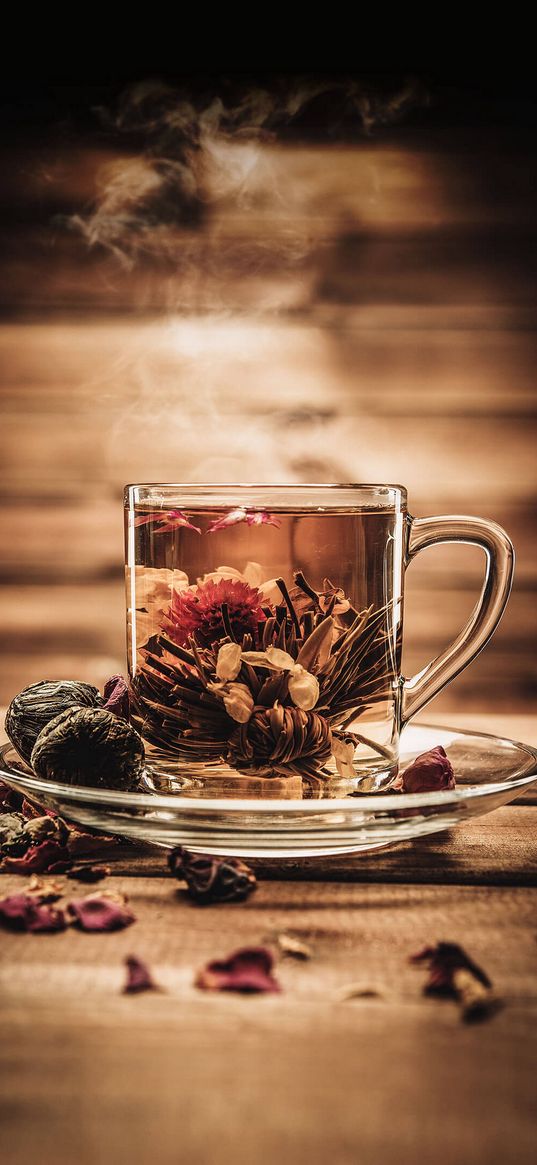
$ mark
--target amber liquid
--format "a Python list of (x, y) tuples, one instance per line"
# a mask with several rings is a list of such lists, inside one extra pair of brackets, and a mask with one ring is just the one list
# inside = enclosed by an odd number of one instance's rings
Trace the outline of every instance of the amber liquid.
[[(389, 509), (276, 512), (277, 525), (249, 525), (243, 520), (212, 533), (208, 531), (227, 511), (189, 510), (185, 516), (201, 533), (178, 524), (173, 512), (139, 507), (127, 514), (127, 587), (129, 668), (133, 691), (139, 701), (134, 719), (145, 740), (150, 771), (156, 788), (219, 796), (338, 796), (382, 788), (392, 780), (397, 768), (402, 609), (403, 513)], [(174, 691), (174, 666), (178, 667), (178, 689), (189, 666), (160, 647), (163, 626), (169, 642), (169, 615), (174, 593), (206, 586), (207, 576), (230, 576), (265, 595), (268, 581), (282, 578), (291, 594), (299, 571), (311, 589), (325, 596), (331, 585), (345, 598), (333, 607), (333, 618), (342, 635), (359, 613), (365, 613), (376, 629), (371, 643), (362, 652), (360, 665), (336, 699), (330, 727), (348, 734), (356, 741), (351, 770), (342, 775), (331, 759), (319, 766), (319, 780), (300, 780), (300, 756), (288, 776), (278, 770), (267, 774), (266, 760), (256, 766), (237, 767), (223, 749), (219, 754), (195, 717), (196, 730), (191, 732), (182, 712), (180, 689)], [(204, 649), (210, 645), (211, 628), (218, 630), (213, 617), (194, 630), (194, 640), (201, 634)], [(187, 652), (191, 646), (187, 625), (176, 637)], [(285, 606), (284, 597), (273, 590), (280, 614)], [(338, 616), (338, 609), (350, 605)]]

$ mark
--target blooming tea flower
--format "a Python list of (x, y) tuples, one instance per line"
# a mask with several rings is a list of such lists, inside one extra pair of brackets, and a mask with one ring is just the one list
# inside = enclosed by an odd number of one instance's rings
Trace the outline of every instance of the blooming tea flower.
[(189, 637), (194, 636), (201, 645), (211, 645), (228, 634), (224, 618), (223, 607), (227, 613), (227, 620), (235, 638), (240, 642), (246, 633), (255, 634), (259, 622), (265, 621), (266, 617), (261, 605), (261, 596), (258, 590), (245, 583), (232, 579), (221, 579), (218, 583), (211, 580), (201, 586), (173, 592), (171, 605), (166, 616), (166, 623), (171, 637), (180, 647), (188, 642)]

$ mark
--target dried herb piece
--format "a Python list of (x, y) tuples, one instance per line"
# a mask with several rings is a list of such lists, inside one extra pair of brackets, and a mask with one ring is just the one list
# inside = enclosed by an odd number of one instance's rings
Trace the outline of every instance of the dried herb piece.
[(97, 707), (103, 702), (100, 694), (94, 686), (78, 681), (66, 680), (56, 681), (44, 680), (27, 687), (12, 699), (5, 718), (5, 730), (10, 740), (23, 759), (30, 763), (32, 750), (41, 731), (57, 715), (71, 707)]
[(424, 994), (436, 994), (457, 999), (461, 1007), (462, 1018), (468, 1022), (484, 1019), (498, 1009), (500, 1002), (493, 992), (491, 982), (487, 974), (471, 959), (460, 945), (448, 942), (440, 942), (433, 946), (426, 947), (410, 958), (412, 963), (425, 963), (428, 970), (428, 977), (423, 988)]
[(92, 884), (102, 880), (111, 874), (111, 867), (97, 864), (79, 864), (73, 865), (67, 873), (68, 878), (85, 883)]
[(63, 895), (64, 889), (62, 883), (51, 879), (44, 881), (42, 877), (34, 873), (31, 877), (26, 889), (26, 893), (33, 896), (43, 903), (52, 903), (59, 900)]
[(338, 997), (342, 1002), (354, 999), (365, 999), (382, 998), (382, 993), (375, 989), (358, 984), (352, 984), (342, 990)]
[(0, 780), (0, 814), (7, 812), (21, 810), (24, 800), (23, 795), (10, 787), (6, 782)]
[(406, 793), (417, 793), (439, 791), (455, 788), (456, 783), (453, 768), (442, 745), (436, 747), (420, 755), (405, 769), (398, 779), (397, 785)]
[(99, 894), (93, 894), (81, 899), (73, 900), (68, 903), (67, 909), (75, 924), (81, 929), (88, 932), (109, 932), (125, 928), (135, 921), (135, 916), (127, 906), (123, 896), (103, 892)]
[(130, 955), (125, 959), (125, 963), (127, 971), (127, 978), (122, 990), (123, 993), (138, 993), (150, 990), (160, 990), (153, 980), (148, 965), (136, 956)]
[(212, 961), (199, 971), (195, 979), (195, 986), (206, 990), (235, 991), (243, 993), (280, 992), (281, 987), (273, 975), (273, 956), (268, 948), (260, 947), (239, 949), (226, 959)]
[(30, 846), (22, 856), (18, 857), (4, 856), (1, 866), (2, 872), (22, 874), (51, 872), (56, 873), (63, 873), (69, 868), (71, 861), (67, 847), (54, 839), (47, 839), (37, 844)]
[(32, 751), (31, 764), (38, 776), (49, 780), (100, 788), (131, 790), (136, 788), (142, 773), (145, 753), (142, 740), (130, 724), (103, 708), (68, 709), (49, 722), (38, 737)]
[(25, 819), (21, 812), (5, 812), (0, 817), (0, 849), (2, 853), (8, 852), (11, 847), (16, 846), (22, 837), (25, 824)]
[(0, 900), (0, 922), (8, 929), (35, 933), (61, 931), (65, 929), (66, 923), (63, 911), (38, 900), (33, 896), (23, 893), (5, 897)]
[(312, 958), (313, 954), (313, 950), (308, 944), (293, 936), (285, 933), (278, 935), (276, 941), (280, 950), (284, 955), (288, 955), (299, 960), (308, 960)]
[(189, 893), (198, 903), (205, 904), (209, 903), (244, 900), (256, 888), (256, 879), (252, 870), (243, 861), (233, 857), (219, 857), (193, 852), (181, 846), (171, 851), (168, 857), (169, 868), (174, 876), (186, 881)]
[(130, 706), (128, 685), (123, 676), (118, 674), (113, 676), (106, 682), (103, 692), (104, 708), (120, 718), (127, 720), (129, 719)]

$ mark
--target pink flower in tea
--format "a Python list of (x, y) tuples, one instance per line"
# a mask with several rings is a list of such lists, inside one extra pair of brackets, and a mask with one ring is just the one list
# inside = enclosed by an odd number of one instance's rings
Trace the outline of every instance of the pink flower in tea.
[(261, 605), (261, 596), (257, 588), (250, 587), (247, 583), (231, 579), (221, 579), (218, 583), (211, 580), (201, 586), (173, 593), (171, 605), (166, 618), (171, 638), (179, 645), (185, 644), (191, 635), (203, 645), (210, 645), (227, 635), (222, 608), (226, 608), (228, 622), (236, 639), (240, 642), (246, 633), (256, 633), (258, 623), (266, 618)]
[(243, 993), (280, 992), (281, 987), (273, 975), (273, 958), (270, 951), (265, 947), (242, 948), (225, 959), (212, 961), (199, 971), (195, 980), (195, 985), (205, 990), (236, 991)]
[(173, 510), (163, 511), (158, 510), (137, 516), (134, 520), (134, 526), (137, 527), (153, 522), (158, 522), (159, 524), (155, 532), (159, 534), (169, 532), (182, 527), (187, 528), (201, 535), (201, 529), (191, 523), (188, 517), (181, 510), (171, 509)]
[(265, 511), (247, 511), (245, 508), (241, 507), (232, 510), (221, 518), (213, 521), (208, 528), (208, 533), (213, 533), (239, 523), (246, 521), (248, 526), (270, 525), (278, 527), (281, 525), (281, 521), (273, 515)]
[(456, 784), (453, 768), (443, 747), (438, 746), (417, 757), (404, 771), (398, 780), (398, 785), (405, 793), (413, 793), (430, 792), (454, 789)]

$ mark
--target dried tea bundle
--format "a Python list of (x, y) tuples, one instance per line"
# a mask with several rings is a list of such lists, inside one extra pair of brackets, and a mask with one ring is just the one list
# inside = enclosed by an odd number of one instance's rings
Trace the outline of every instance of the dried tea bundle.
[(31, 764), (37, 775), (45, 779), (100, 788), (112, 788), (127, 791), (136, 789), (142, 773), (145, 758), (143, 741), (128, 722), (101, 708), (75, 708), (66, 710), (51, 720), (38, 737), (31, 755)]
[(55, 681), (43, 680), (29, 686), (14, 697), (8, 709), (5, 720), (5, 730), (11, 742), (24, 760), (30, 762), (33, 747), (41, 731), (50, 721), (61, 713), (73, 707), (84, 707), (93, 708), (102, 705), (102, 698), (97, 688), (89, 684), (77, 681), (67, 680)]

